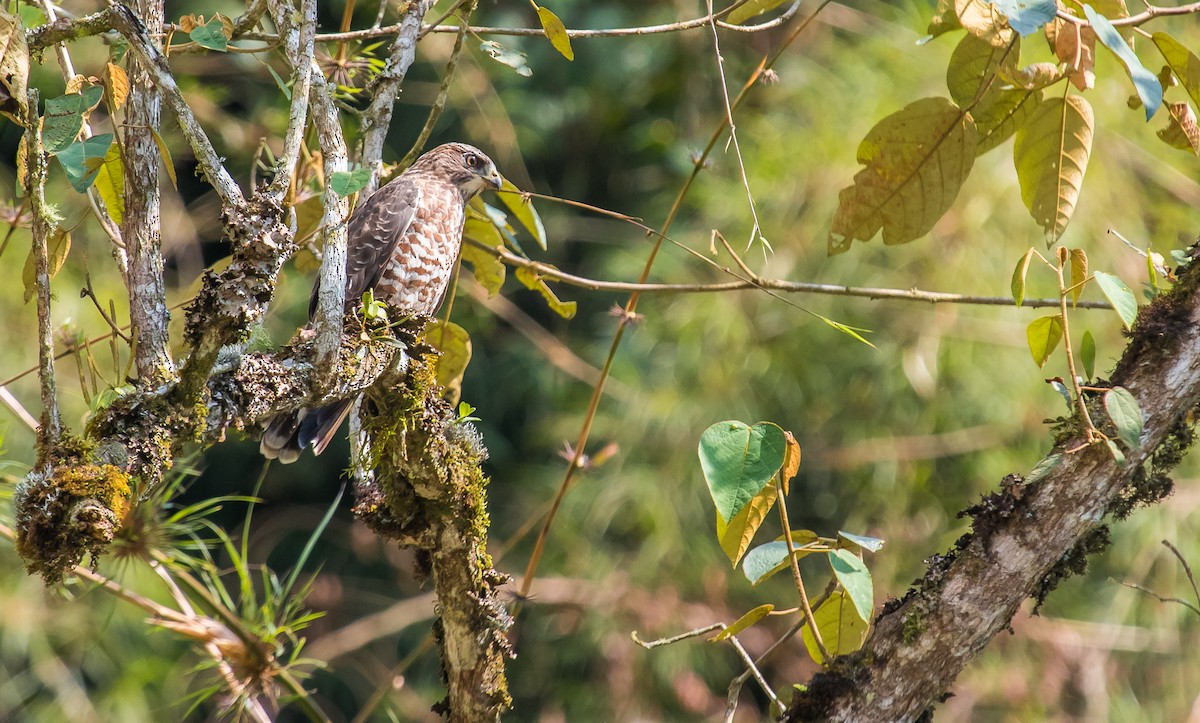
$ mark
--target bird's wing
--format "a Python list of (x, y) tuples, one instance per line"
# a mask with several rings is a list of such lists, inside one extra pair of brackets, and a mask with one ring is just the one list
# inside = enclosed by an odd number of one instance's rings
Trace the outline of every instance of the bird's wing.
[[(347, 224), (346, 309), (355, 308), (366, 291), (376, 286), (395, 249), (410, 227), (422, 199), (422, 194), (418, 185), (402, 175), (380, 189), (360, 205), (351, 216)], [(309, 318), (313, 318), (316, 312), (320, 283), (319, 277), (314, 285), (310, 299)]]

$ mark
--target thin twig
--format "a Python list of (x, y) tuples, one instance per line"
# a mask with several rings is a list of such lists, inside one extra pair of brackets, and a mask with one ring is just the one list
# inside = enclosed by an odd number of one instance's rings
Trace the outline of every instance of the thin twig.
[(463, 15), (464, 24), (462, 32), (458, 33), (437, 94), (428, 114), (426, 121), (415, 142), (399, 164), (402, 170), (411, 165), (420, 154), (430, 136), (444, 109), (454, 75), (464, 44), (467, 35), (465, 23), (476, 9), (478, 0), (464, 0), (459, 6), (466, 5)]
[(662, 646), (679, 642), (700, 636), (716, 630), (721, 630), (726, 627), (724, 623), (717, 622), (712, 624), (670, 637), (657, 639), (652, 641), (643, 641), (639, 636), (637, 631), (631, 631), (631, 637), (634, 642), (647, 650)]
[(42, 408), (39, 439), (39, 464), (47, 464), (47, 453), (57, 444), (62, 428), (58, 405), (55, 379), (48, 242), (54, 228), (50, 220), (45, 197), (45, 187), (47, 176), (47, 156), (40, 140), (38, 109), (39, 95), (36, 89), (29, 89), (27, 98), (28, 104), (25, 137), (28, 177), (26, 182), (33, 212), (32, 229), (38, 325), (39, 374)]
[(815, 643), (822, 656), (822, 662), (828, 661), (830, 655), (825, 646), (816, 621), (799, 568), (794, 542), (786, 508), (786, 499), (783, 493), (782, 484), (776, 482), (776, 504), (780, 516), (784, 540), (787, 548), (790, 567), (801, 602), (804, 618), (807, 622)]

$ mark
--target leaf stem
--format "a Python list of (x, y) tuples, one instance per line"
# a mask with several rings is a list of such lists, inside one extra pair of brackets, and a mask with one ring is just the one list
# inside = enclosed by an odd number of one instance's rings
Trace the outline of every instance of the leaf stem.
[(781, 520), (785, 542), (788, 550), (788, 557), (793, 576), (800, 598), (805, 619), (825, 663), (831, 658), (824, 644), (813, 614), (799, 568), (791, 529), (786, 510), (786, 502), (782, 489), (782, 483), (778, 481), (776, 485), (777, 505)]

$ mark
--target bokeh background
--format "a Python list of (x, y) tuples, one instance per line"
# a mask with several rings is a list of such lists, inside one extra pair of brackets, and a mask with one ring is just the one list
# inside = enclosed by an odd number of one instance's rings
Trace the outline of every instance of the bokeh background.
[[(720, 716), (729, 681), (741, 672), (733, 649), (696, 640), (647, 651), (632, 643), (734, 618), (762, 602), (793, 605), (794, 590), (783, 576), (754, 589), (727, 561), (713, 538), (713, 511), (694, 451), (701, 431), (720, 419), (771, 420), (794, 432), (805, 454), (788, 506), (793, 524), (828, 535), (842, 529), (888, 540), (869, 560), (879, 601), (902, 594), (930, 557), (967, 530), (956, 514), (1011, 472), (1026, 472), (1050, 447), (1046, 420), (1067, 411), (1044, 378), (1067, 374), (1060, 354), (1041, 370), (1031, 362), (1023, 331), (1038, 311), (741, 292), (721, 295), (645, 295), (638, 309), (645, 316), (624, 339), (593, 430), (591, 452), (614, 443), (620, 452), (578, 478), (551, 533), (532, 600), (523, 605), (513, 631), (512, 721), (697, 720)], [(874, 241), (828, 259), (825, 238), (839, 191), (854, 177), (857, 142), (883, 116), (922, 96), (945, 95), (944, 69), (958, 34), (918, 45), (934, 6), (930, 2), (853, 0), (828, 6), (777, 66), (778, 81), (757, 88), (736, 119), (749, 179), (772, 254), (755, 245), (744, 257), (763, 276), (837, 284), (1006, 296), (1013, 264), (1043, 237), (1021, 203), (1009, 142), (980, 158), (954, 206), (928, 237), (896, 248)], [(619, 211), (658, 226), (723, 112), (709, 30), (666, 35), (578, 40), (569, 64), (542, 38), (495, 38), (527, 55), (533, 76), (523, 77), (479, 52), (471, 37), (433, 141), (461, 139), (483, 147), (519, 187)], [(1187, 579), (1159, 540), (1167, 539), (1200, 566), (1197, 470), (1190, 460), (1179, 470), (1175, 495), (1113, 527), (1113, 546), (1083, 575), (1064, 582), (1035, 617), (1024, 611), (957, 682), (936, 721), (1200, 720), (1199, 615), (1118, 584), (1131, 581), (1167, 596), (1190, 597)], [(625, 296), (557, 285), (559, 296), (579, 302), (577, 317), (564, 321), (510, 277), (500, 302), (481, 302), (464, 273), (452, 317), (471, 333), (475, 353), (462, 388), (490, 450), (492, 550), (498, 569), (519, 575), (564, 472), (563, 445), (577, 437), (595, 376), (617, 325), (609, 310)], [(209, 681), (194, 647), (145, 624), (141, 612), (86, 586), (48, 592), (26, 575), (10, 543), (0, 542), (0, 718), (14, 720), (201, 720), (217, 714), (211, 700), (189, 711), (189, 697)], [(432, 602), (411, 576), (411, 555), (383, 544), (351, 518), (345, 500), (308, 565), (316, 578), (307, 605), (325, 614), (309, 628), (307, 653), (328, 660), (308, 681), (319, 702), (338, 719), (427, 720), (442, 691), (428, 635)], [(1132, 89), (1120, 65), (1100, 50), (1095, 146), (1083, 194), (1064, 243), (1086, 249), (1093, 268), (1118, 272), (1135, 291), (1145, 282), (1145, 263), (1107, 230), (1162, 252), (1189, 245), (1200, 229), (1197, 159), (1165, 145), (1125, 102)], [(221, 153), (244, 185), (261, 138), (279, 147), (287, 104), (266, 66), (278, 58), (213, 54), (174, 56), (173, 69)], [(348, 452), (344, 439), (321, 457), (267, 470), (250, 532), (253, 561), (286, 571), (344, 483)], [(164, 186), (163, 234), (172, 302), (187, 300), (200, 270), (224, 256), (216, 203), (166, 113), (163, 130), (178, 169), (179, 190)], [(538, 201), (551, 243), (546, 253), (524, 244), (534, 257), (588, 278), (635, 281), (651, 242), (633, 226), (556, 203)], [(119, 281), (105, 239), (61, 174), (52, 171), (51, 198), (76, 227), (68, 263), (55, 281), (55, 324), (73, 334), (97, 336), (107, 327), (79, 290), (86, 275), (125, 320)], [(687, 200), (670, 235), (705, 256), (716, 228), (740, 251), (752, 225), (735, 157), (718, 149)], [(23, 303), (20, 271), (30, 236), (17, 229), (2, 255), (0, 378), (9, 378), (36, 363), (35, 309)], [(221, 495), (250, 494), (264, 468), (254, 439), (233, 438), (189, 460), (183, 504)], [(436, 34), (421, 42), (397, 109), (387, 161), (406, 153), (436, 92), (454, 37)], [(654, 24), (703, 15), (703, 3), (559, 0), (548, 4), (570, 27), (595, 28)], [(729, 82), (735, 89), (791, 28), (720, 36)], [(311, 277), (289, 266), (266, 327), (277, 344), (303, 323)], [(32, 432), (2, 409), (4, 497), (34, 459)], [(668, 243), (650, 279), (682, 283), (724, 279), (706, 263)], [(1101, 375), (1123, 348), (1115, 314), (1078, 310), (1071, 328), (1096, 335)], [(785, 647), (763, 670), (782, 695), (816, 669), (798, 642)], [(78, 430), (89, 413), (71, 358), (58, 364), (66, 422)], [(475, 24), (536, 26), (528, 4), (482, 0)], [(0, 121), (0, 202), (11, 205), (18, 127)], [(98, 569), (153, 598), (166, 595), (146, 569), (100, 561)], [(108, 49), (95, 38), (71, 46), (79, 72), (98, 75)], [(764, 651), (789, 622), (772, 619), (741, 636), (751, 653)], [(62, 91), (61, 73), (49, 52), (31, 81), (49, 98)], [(797, 307), (869, 330), (874, 349), (838, 333)], [(242, 11), (237, 4), (169, 2), (167, 15)], [(36, 379), (30, 374), (7, 387), (35, 416), (39, 413)], [(766, 698), (747, 684), (737, 720), (761, 719)], [(1156, 21), (1193, 48), (1200, 43), (1194, 19)], [(236, 535), (247, 505), (229, 503), (213, 519)], [(1051, 275), (1033, 270), (1030, 296), (1052, 293)], [(337, 28), (343, 4), (322, 2), (324, 28)], [(355, 27), (369, 25), (378, 7), (360, 2)], [(1049, 59), (1035, 36), (1022, 59)], [(819, 590), (826, 573), (814, 562), (805, 571)], [(1161, 64), (1148, 43), (1138, 49), (1153, 71)], [(99, 9), (86, 1), (68, 6), (74, 14)]]

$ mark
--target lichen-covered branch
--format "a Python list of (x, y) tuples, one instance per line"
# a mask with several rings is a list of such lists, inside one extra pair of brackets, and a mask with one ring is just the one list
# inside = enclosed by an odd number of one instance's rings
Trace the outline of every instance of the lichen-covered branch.
[(421, 30), (421, 20), (433, 5), (433, 0), (415, 0), (409, 3), (397, 26), (396, 36), (392, 43), (389, 57), (386, 66), (371, 86), (372, 100), (362, 117), (362, 148), (359, 162), (373, 169), (372, 178), (365, 191), (368, 195), (378, 187), (378, 170), (382, 161), (384, 143), (391, 124), (392, 111), (404, 79), (415, 58), (416, 46)]
[[(1121, 519), (1137, 505), (1158, 501), (1172, 489), (1168, 474), (1192, 444), (1191, 414), (1200, 402), (1200, 269), (1193, 265), (1182, 274), (1176, 289), (1141, 310), (1129, 343), (1110, 381), (1131, 391), (1140, 406), (1145, 424), (1138, 448), (1125, 450), (1126, 463), (1118, 463), (1102, 443), (1081, 447), (1087, 441), (1080, 426), (1062, 429), (1052, 454), (1042, 464), (1054, 466), (1041, 478), (1008, 477), (1003, 488), (963, 514), (973, 517), (973, 529), (946, 554), (936, 556), (925, 575), (903, 599), (885, 606), (862, 652), (833, 661), (829, 669), (816, 675), (796, 698), (786, 720), (907, 721), (917, 719), (949, 690), (959, 672), (1008, 624), (1026, 597), (1044, 598), (1061, 578), (1084, 569), (1088, 555), (1107, 545), (1107, 528), (1100, 522), (1107, 514)], [(1098, 394), (1087, 399), (1095, 418), (1104, 418)]]
[(316, 0), (303, 0), (303, 7), (298, 14), (299, 24), (290, 23), (292, 7), (280, 5), (280, 15), (276, 19), (276, 25), (284, 29), (285, 51), (293, 67), (291, 103), (289, 113), (289, 120), (282, 152), (276, 165), (275, 174), (267, 191), (276, 199), (282, 199), (292, 182), (306, 131), (311, 82), (314, 71), (320, 73), (309, 60), (314, 57), (314, 40), (316, 28)]
[(418, 552), (418, 575), (432, 577), (438, 601), (439, 617), (435, 625), (449, 697), (438, 708), (451, 722), (495, 721), (511, 704), (503, 665), (512, 652), (506, 636), (511, 620), (498, 593), (506, 578), (494, 570), (486, 548), (488, 524), (485, 489), (487, 481), (480, 466), (487, 453), (474, 426), (456, 421), (447, 403), (440, 398), (428, 350), (409, 349), (413, 355), (404, 378), (382, 382), (370, 390), (359, 408), (361, 428), (370, 444), (359, 459), (371, 472), (356, 481), (356, 514), (376, 532)]
[[(125, 211), (121, 226), (121, 236), (125, 243), (128, 263), (126, 280), (130, 305), (130, 318), (135, 340), (134, 353), (139, 382), (156, 387), (175, 376), (175, 366), (169, 351), (168, 327), (170, 316), (167, 309), (163, 273), (159, 187), (159, 152), (153, 134), (160, 125), (160, 94), (143, 62), (134, 57), (130, 63), (130, 84), (122, 146), (125, 174), (136, 182), (125, 184)], [(150, 34), (156, 38), (161, 32), (163, 19), (163, 0), (137, 0), (137, 10)]]
[(48, 244), (54, 228), (49, 219), (45, 196), (45, 186), (47, 175), (47, 156), (40, 140), (38, 110), (39, 96), (37, 90), (29, 90), (26, 119), (27, 129), (24, 138), (28, 176), (20, 181), (26, 185), (30, 198), (33, 215), (32, 228), (38, 324), (39, 376), (41, 391), (42, 412), (39, 433), (39, 466), (45, 466), (45, 450), (56, 443), (61, 433), (61, 426), (54, 375), (54, 358)]

